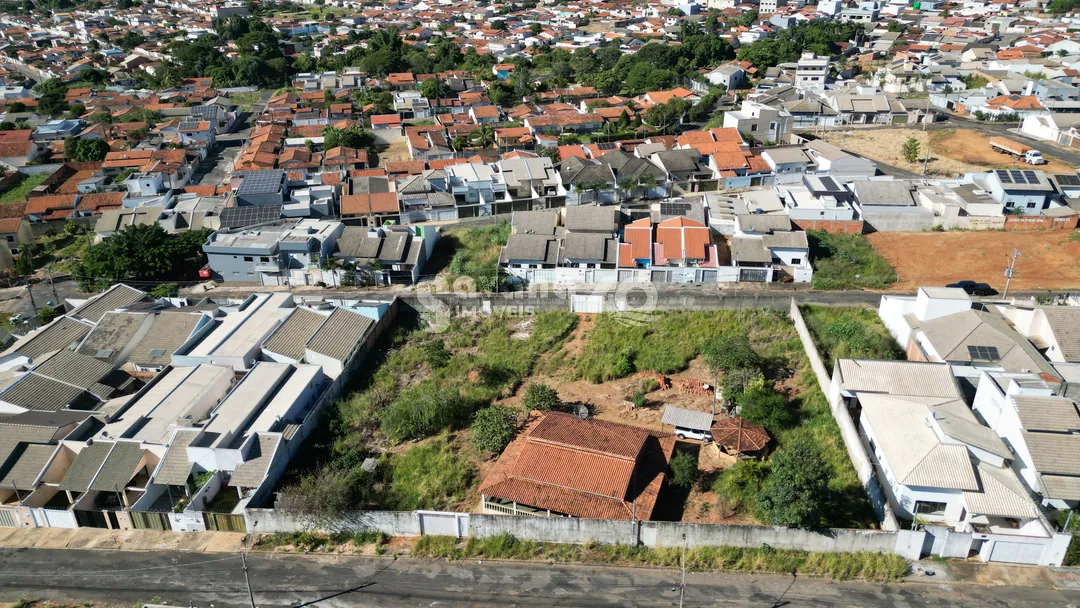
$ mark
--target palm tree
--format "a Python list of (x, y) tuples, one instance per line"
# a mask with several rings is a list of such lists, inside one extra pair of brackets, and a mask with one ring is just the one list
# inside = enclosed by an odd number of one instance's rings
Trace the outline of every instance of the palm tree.
[(469, 135), (469, 141), (477, 145), (484, 149), (495, 142), (495, 130), (493, 126), (489, 124), (485, 124), (472, 131)]

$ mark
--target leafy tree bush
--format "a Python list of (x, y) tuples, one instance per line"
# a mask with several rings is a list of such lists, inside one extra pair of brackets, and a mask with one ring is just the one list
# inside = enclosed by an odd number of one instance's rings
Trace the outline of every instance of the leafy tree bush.
[(495, 454), (501, 453), (513, 438), (516, 433), (517, 421), (516, 413), (510, 409), (498, 406), (491, 406), (477, 411), (471, 428), (473, 433), (473, 442), (479, 451)]
[(89, 247), (73, 274), (83, 290), (88, 291), (114, 283), (130, 280), (152, 281), (182, 276), (201, 266), (206, 261), (201, 248), (209, 234), (209, 230), (190, 231), (170, 235), (158, 224), (129, 226), (99, 243)]
[(95, 139), (69, 137), (65, 139), (64, 152), (65, 158), (77, 162), (98, 162), (103, 161), (110, 150), (109, 144), (104, 139)]
[(177, 283), (170, 282), (168, 283), (162, 283), (155, 286), (148, 292), (151, 297), (156, 298), (169, 298), (179, 296), (179, 288)]
[(59, 312), (51, 306), (43, 306), (38, 311), (38, 317), (40, 325), (46, 325), (59, 316)]
[(834, 471), (811, 438), (806, 435), (796, 435), (781, 447), (770, 460), (770, 474), (766, 481), (757, 505), (757, 518), (771, 525), (811, 529), (820, 527), (824, 516), (829, 512), (832, 496), (828, 483)]
[(755, 368), (740, 367), (726, 371), (721, 380), (721, 390), (724, 400), (731, 402), (737, 402), (738, 398), (745, 392), (756, 386), (764, 387), (765, 381), (763, 376), (760, 370)]
[(793, 416), (787, 404), (784, 396), (764, 386), (755, 386), (740, 394), (735, 400), (740, 407), (740, 416), (749, 421), (761, 425), (771, 432), (775, 432), (788, 426), (793, 422)]
[(699, 475), (697, 458), (686, 451), (679, 450), (674, 454), (669, 463), (670, 479), (670, 483), (677, 486), (685, 488), (692, 487), (697, 480)]
[(920, 144), (917, 138), (913, 137), (909, 137), (904, 143), (902, 147), (902, 152), (906, 162), (914, 164), (919, 160), (920, 152)]
[(713, 484), (712, 490), (724, 499), (729, 507), (745, 511), (751, 512), (756, 508), (763, 487), (769, 473), (768, 465), (757, 460), (739, 460), (731, 467), (723, 471)]
[(522, 401), (522, 407), (526, 413), (535, 410), (547, 411), (559, 409), (563, 404), (556, 390), (548, 385), (543, 383), (530, 383), (526, 388), (525, 394)]
[(455, 390), (439, 390), (432, 386), (422, 385), (404, 392), (386, 408), (381, 417), (381, 428), (386, 435), (396, 442), (427, 437), (454, 426), (467, 414), (467, 405)]
[(738, 368), (758, 368), (761, 364), (761, 359), (750, 343), (749, 338), (744, 334), (731, 333), (720, 336), (705, 343), (702, 348), (705, 360), (711, 369), (725, 372)]

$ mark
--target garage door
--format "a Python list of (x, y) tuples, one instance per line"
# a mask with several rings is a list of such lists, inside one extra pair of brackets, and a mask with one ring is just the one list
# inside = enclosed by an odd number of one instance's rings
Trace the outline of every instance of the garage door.
[(1038, 564), (1042, 556), (1044, 549), (1044, 545), (1038, 544), (1007, 542), (999, 542), (995, 543), (990, 557), (990, 561), (997, 562), (1005, 562), (1027, 564)]
[(604, 295), (584, 295), (574, 294), (571, 301), (572, 307), (572, 312), (579, 313), (587, 313), (594, 314), (603, 312)]

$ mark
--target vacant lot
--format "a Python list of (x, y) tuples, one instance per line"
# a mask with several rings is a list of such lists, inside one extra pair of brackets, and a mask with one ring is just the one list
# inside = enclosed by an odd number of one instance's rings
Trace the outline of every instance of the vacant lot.
[[(854, 130), (827, 134), (827, 141), (844, 149), (878, 162), (915, 172), (921, 172), (923, 159), (928, 141), (930, 145), (930, 156), (927, 166), (927, 175), (954, 177), (959, 174), (1014, 166), (1010, 156), (996, 152), (989, 147), (989, 136), (975, 130), (955, 129), (936, 131), (922, 131), (912, 128), (899, 127), (890, 129), (872, 129)], [(905, 142), (913, 136), (920, 143), (918, 162), (910, 163), (904, 158), (902, 149)], [(1051, 155), (1046, 158), (1052, 162), (1040, 168), (1052, 173), (1070, 173), (1075, 170), (1067, 164), (1057, 161)]]
[(831, 369), (834, 360), (838, 358), (897, 359), (904, 359), (906, 355), (883, 325), (875, 309), (858, 307), (843, 307), (811, 306), (801, 306), (801, 311), (825, 365)]
[(923, 285), (941, 285), (966, 279), (989, 283), (994, 289), (1004, 290), (1006, 258), (1015, 247), (1023, 253), (1017, 264), (1011, 290), (1075, 288), (1080, 285), (1080, 240), (1076, 231), (1026, 232), (987, 232), (907, 233), (896, 232), (871, 234), (869, 238), (873, 245), (897, 271), (899, 281), (892, 285), (894, 289), (909, 291)]

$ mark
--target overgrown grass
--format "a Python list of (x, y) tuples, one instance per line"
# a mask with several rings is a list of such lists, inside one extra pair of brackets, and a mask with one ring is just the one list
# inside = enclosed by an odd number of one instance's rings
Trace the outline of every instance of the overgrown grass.
[(420, 509), (444, 510), (464, 500), (477, 476), (477, 471), (467, 458), (444, 437), (432, 442), (415, 446), (402, 454), (393, 456), (390, 460), (390, 478), (384, 493), (383, 504), (391, 510), (409, 511)]
[(1071, 567), (1080, 566), (1080, 535), (1074, 534), (1071, 540), (1062, 564), (1067, 567)]
[[(908, 572), (908, 564), (904, 559), (894, 554), (862, 552), (857, 553), (839, 552), (812, 553), (803, 551), (773, 549), (766, 546), (751, 548), (710, 546), (687, 549), (685, 555), (687, 570), (699, 572), (729, 571), (748, 572), (791, 573), (845, 580), (857, 578), (875, 581), (899, 581)], [(470, 538), (462, 545), (453, 537), (425, 536), (419, 539), (411, 552), (414, 557), (450, 559), (496, 559), (537, 560), (561, 563), (565, 562), (670, 567), (680, 567), (683, 554), (682, 549), (677, 547), (650, 548), (638, 546), (595, 543), (580, 545), (538, 542), (518, 539), (508, 533), (487, 538)]]
[(249, 111), (253, 105), (257, 103), (265, 91), (258, 90), (260, 91), (248, 92), (240, 92), (228, 94), (228, 97), (231, 101), (239, 106), (244, 111)]
[(48, 173), (28, 175), (16, 186), (0, 195), (0, 204), (19, 202), (24, 202), (31, 191), (42, 183), (49, 177)]
[(498, 270), (498, 263), (501, 247), (505, 245), (510, 234), (510, 224), (505, 221), (499, 221), (495, 225), (489, 226), (457, 229), (447, 232), (440, 241), (440, 246), (450, 248), (453, 252), (447, 276), (447, 280), (457, 288), (459, 280), (463, 278), (471, 279), (472, 285), (471, 290), (482, 291), (491, 291), (495, 289)]
[(685, 370), (691, 360), (700, 354), (702, 346), (711, 339), (730, 333), (746, 334), (755, 348), (764, 358), (774, 360), (778, 364), (792, 368), (796, 367), (802, 354), (799, 340), (790, 319), (780, 312), (765, 310), (741, 311), (727, 310), (706, 312), (674, 312), (653, 314), (645, 323), (628, 323), (618, 314), (597, 314), (594, 326), (589, 332), (586, 343), (575, 363), (575, 375), (595, 383), (631, 375), (637, 371), (647, 370), (667, 374)]
[(811, 286), (816, 289), (833, 290), (884, 289), (897, 280), (896, 272), (888, 263), (873, 247), (868, 238), (863, 235), (837, 234), (830, 234), (822, 230), (811, 230), (807, 232), (809, 240), (811, 257), (815, 270)]
[(350, 542), (354, 548), (359, 548), (373, 544), (380, 546), (386, 544), (390, 538), (380, 532), (369, 531), (339, 532), (330, 534), (310, 531), (301, 532), (281, 532), (257, 537), (254, 545), (254, 549), (270, 551), (281, 550), (290, 547), (297, 552), (332, 551)]
[(875, 311), (871, 309), (856, 307), (843, 307), (811, 306), (801, 306), (801, 311), (826, 366), (830, 368), (836, 358), (863, 358), (885, 360), (904, 359), (904, 352), (888, 332)]

